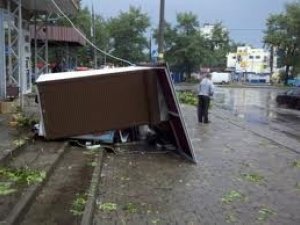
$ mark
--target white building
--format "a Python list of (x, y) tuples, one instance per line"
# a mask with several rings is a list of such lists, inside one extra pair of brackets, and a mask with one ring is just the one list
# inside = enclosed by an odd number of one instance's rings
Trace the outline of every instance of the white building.
[[(229, 53), (227, 56), (227, 68), (231, 69), (237, 73), (247, 73), (266, 74), (270, 74), (271, 72), (270, 61), (271, 54), (269, 53), (271, 52), (261, 48), (252, 48), (249, 46), (242, 46), (237, 48), (237, 52), (233, 53)], [(277, 56), (273, 56), (273, 71), (277, 71)]]

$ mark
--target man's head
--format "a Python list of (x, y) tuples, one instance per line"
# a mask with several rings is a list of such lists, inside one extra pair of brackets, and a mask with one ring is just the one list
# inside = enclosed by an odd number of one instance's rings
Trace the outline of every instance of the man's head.
[(209, 73), (205, 76), (209, 79), (211, 79), (211, 77), (212, 77), (210, 73)]

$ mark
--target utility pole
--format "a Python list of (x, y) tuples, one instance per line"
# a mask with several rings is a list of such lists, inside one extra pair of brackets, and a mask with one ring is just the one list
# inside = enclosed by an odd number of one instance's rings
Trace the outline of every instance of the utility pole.
[[(96, 45), (96, 37), (95, 26), (95, 22), (94, 7), (92, 2), (92, 32), (93, 40), (93, 44)], [(94, 50), (93, 51), (94, 64), (94, 68), (97, 69), (98, 65), (97, 67), (97, 52), (96, 48), (93, 47)]]
[(149, 44), (149, 60), (151, 63), (152, 59), (152, 38), (150, 33)]
[(165, 21), (164, 17), (165, 5), (165, 0), (160, 0), (160, 13), (159, 22), (158, 39), (158, 60), (159, 62), (163, 61), (164, 57), (164, 33)]

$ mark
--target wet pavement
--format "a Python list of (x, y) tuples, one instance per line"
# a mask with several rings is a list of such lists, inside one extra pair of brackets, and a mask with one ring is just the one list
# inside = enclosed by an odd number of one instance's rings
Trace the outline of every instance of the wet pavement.
[(215, 99), (215, 103), (222, 108), (230, 111), (236, 116), (243, 119), (247, 122), (262, 125), (267, 125), (274, 129), (288, 134), (300, 140), (300, 111), (296, 110), (288, 109), (279, 107), (276, 103), (276, 96), (285, 90), (273, 88), (217, 88)]
[[(250, 225), (248, 224), (296, 225), (300, 224), (300, 143), (299, 136), (300, 130), (299, 111), (279, 108), (275, 105), (275, 97), (280, 89), (241, 89), (217, 88), (210, 116), (212, 123), (207, 125), (196, 123), (196, 108), (191, 106), (183, 106), (182, 109), (193, 145), (198, 163), (196, 165), (186, 161), (174, 153), (160, 153), (154, 152), (142, 153), (133, 153), (141, 149), (130, 149), (120, 154), (109, 154), (104, 159), (100, 185), (98, 190), (97, 203), (93, 224), (108, 224), (127, 225), (155, 224), (186, 225), (237, 224)], [(6, 121), (3, 116), (0, 121), (0, 129), (1, 151), (7, 149), (13, 139), (7, 129)]]
[(297, 163), (300, 158), (300, 154), (274, 142), (236, 124), (236, 116), (222, 116), (222, 109), (213, 108), (210, 116), (212, 123), (207, 125), (195, 123), (196, 119), (196, 108), (189, 106), (183, 106), (183, 111), (190, 136), (195, 150), (195, 154), (198, 161), (197, 165), (189, 163), (173, 153), (157, 154), (152, 153), (138, 154), (125, 153), (115, 155), (111, 154), (105, 158), (97, 203), (97, 208), (94, 219), (94, 224), (176, 224), (180, 225), (241, 224), (265, 224), (296, 225), (300, 224), (300, 170)]
[[(249, 123), (260, 126), (266, 126), (272, 130), (281, 132), (300, 141), (300, 111), (279, 107), (276, 102), (276, 96), (288, 89), (284, 89), (268, 87), (238, 88), (216, 87), (216, 92), (212, 104), (229, 111), (233, 115)], [(182, 90), (190, 90), (197, 91), (197, 85), (193, 85), (183, 85), (177, 86), (177, 89)]]

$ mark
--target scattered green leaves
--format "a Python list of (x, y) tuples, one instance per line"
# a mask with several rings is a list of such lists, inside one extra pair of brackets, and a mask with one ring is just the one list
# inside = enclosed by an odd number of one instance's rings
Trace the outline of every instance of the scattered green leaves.
[(13, 141), (13, 145), (17, 146), (15, 147), (20, 147), (24, 145), (26, 142), (27, 139), (28, 141), (28, 138), (19, 138)]
[(242, 174), (243, 179), (244, 179), (251, 182), (256, 183), (261, 183), (264, 179), (265, 178), (261, 175), (254, 173), (250, 173), (252, 174)]
[(258, 144), (262, 146), (267, 146), (271, 143), (269, 141), (264, 139), (265, 140), (263, 140)]
[(233, 213), (229, 213), (226, 217), (225, 221), (227, 222), (225, 223), (233, 224), (231, 223), (236, 223), (237, 222), (237, 218), (236, 217)]
[(83, 214), (87, 200), (87, 195), (85, 194), (76, 194), (76, 197), (72, 204), (70, 211), (74, 216), (81, 216)]
[(97, 162), (95, 161), (91, 162), (90, 161), (87, 165), (91, 167), (96, 167), (97, 166)]
[(245, 199), (244, 195), (239, 192), (232, 190), (234, 191), (231, 191), (227, 193), (221, 198), (221, 202), (227, 204), (229, 204), (233, 202), (238, 200), (242, 200)]
[(94, 155), (98, 153), (99, 151), (94, 149), (92, 150), (88, 150), (83, 152), (83, 154), (88, 155)]
[(121, 181), (129, 181), (132, 180), (128, 177), (121, 177)]
[(13, 126), (21, 127), (23, 128), (30, 127), (34, 124), (38, 122), (32, 117), (27, 116), (23, 113), (21, 111), (17, 110), (17, 113), (13, 114), (12, 116), (12, 120), (10, 124)]
[(184, 91), (180, 92), (177, 92), (177, 96), (180, 103), (196, 106), (198, 105), (198, 99), (197, 97), (193, 92), (189, 91)]
[(123, 207), (123, 211), (124, 210), (130, 213), (136, 213), (138, 209), (136, 205), (133, 203), (129, 203), (127, 204)]
[(158, 219), (153, 219), (152, 218), (151, 223), (156, 225), (157, 224), (158, 224), (160, 220)]
[(276, 215), (276, 213), (271, 209), (263, 208), (259, 210), (257, 220), (261, 221), (265, 221), (269, 218), (274, 215)]
[(296, 168), (300, 168), (300, 160), (294, 160), (292, 164), (293, 167)]
[(11, 182), (0, 182), (0, 196), (3, 196), (11, 194), (17, 191), (16, 189), (11, 188), (12, 184)]
[(0, 177), (2, 177), (7, 180), (19, 183), (26, 183), (29, 185), (35, 183), (39, 183), (43, 181), (46, 176), (46, 173), (43, 171), (37, 171), (26, 168), (22, 169), (14, 169), (4, 168), (0, 168)]
[(105, 212), (109, 212), (116, 211), (117, 209), (117, 204), (115, 203), (106, 202), (108, 203), (104, 203), (100, 204), (99, 209)]

